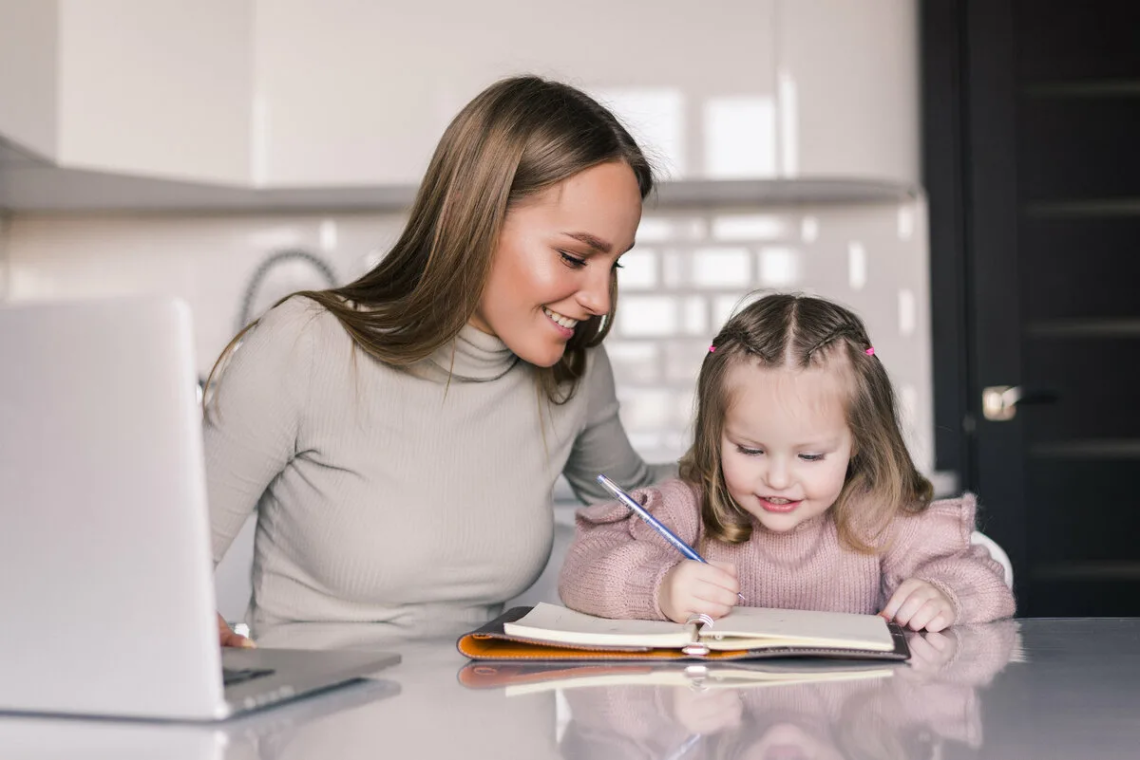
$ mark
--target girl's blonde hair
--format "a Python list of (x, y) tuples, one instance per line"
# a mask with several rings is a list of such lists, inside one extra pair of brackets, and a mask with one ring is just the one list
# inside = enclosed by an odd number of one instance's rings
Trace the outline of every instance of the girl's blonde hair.
[[(473, 315), (482, 295), (504, 219), (511, 208), (586, 169), (608, 162), (624, 162), (633, 170), (643, 200), (653, 189), (652, 168), (634, 140), (611, 112), (583, 92), (568, 85), (524, 75), (499, 81), (479, 94), (454, 118), (439, 142), (417, 194), (401, 238), (378, 265), (353, 283), (325, 291), (304, 291), (294, 294), (312, 299), (335, 315), (360, 349), (391, 366), (408, 366), (423, 360), (453, 339)], [(611, 312), (578, 323), (561, 359), (552, 367), (538, 369), (541, 384), (552, 401), (562, 403), (570, 398), (585, 370), (585, 350), (600, 343), (612, 324), (617, 297), (615, 272), (610, 282)], [(209, 376), (213, 375), (253, 323), (242, 330), (224, 351)]]
[(730, 403), (725, 382), (730, 368), (744, 362), (763, 368), (833, 366), (849, 375), (846, 418), (853, 437), (852, 455), (844, 485), (831, 511), (842, 543), (857, 551), (870, 554), (882, 549), (873, 542), (896, 514), (924, 511), (932, 499), (932, 484), (916, 470), (901, 434), (893, 389), (883, 366), (874, 352), (862, 321), (852, 312), (827, 300), (800, 295), (774, 294), (757, 300), (732, 317), (716, 337), (700, 369), (694, 443), (681, 461), (680, 476), (702, 492), (702, 518), (708, 537), (731, 543), (747, 542), (752, 532), (752, 518), (730, 497), (721, 468), (721, 442), (725, 417)]

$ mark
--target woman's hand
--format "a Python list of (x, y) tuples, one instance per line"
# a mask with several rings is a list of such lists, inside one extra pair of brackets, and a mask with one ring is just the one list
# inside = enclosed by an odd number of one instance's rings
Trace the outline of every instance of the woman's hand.
[(739, 585), (735, 566), (729, 563), (713, 562), (706, 564), (691, 560), (683, 560), (666, 573), (658, 589), (658, 605), (667, 618), (675, 622), (684, 623), (694, 614), (705, 614), (714, 619), (726, 616), (738, 602)]
[(255, 644), (251, 639), (233, 632), (219, 612), (218, 616), (219, 642), (221, 647), (255, 648)]
[(911, 578), (901, 583), (880, 614), (888, 620), (916, 631), (925, 630), (932, 632), (940, 631), (955, 623), (955, 614), (953, 606), (949, 599), (933, 585), (923, 580)]

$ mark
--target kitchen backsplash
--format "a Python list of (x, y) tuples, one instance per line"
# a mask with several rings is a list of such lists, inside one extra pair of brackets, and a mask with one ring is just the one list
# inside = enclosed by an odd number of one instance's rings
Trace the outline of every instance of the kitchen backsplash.
[[(927, 232), (924, 200), (898, 204), (783, 206), (758, 210), (692, 208), (646, 213), (635, 249), (624, 256), (617, 321), (606, 345), (612, 358), (625, 424), (636, 447), (651, 461), (676, 458), (688, 441), (696, 374), (713, 334), (748, 292), (759, 288), (814, 293), (834, 298), (858, 311), (867, 322), (879, 356), (895, 381), (912, 452), (921, 470), (932, 468), (932, 409)], [(189, 302), (194, 316), (199, 370), (204, 374), (246, 317), (254, 317), (288, 292), (350, 281), (375, 264), (398, 236), (404, 219), (401, 214), (333, 214), (317, 215), (16, 215), (0, 222), (0, 300), (21, 301), (148, 293), (177, 295)]]

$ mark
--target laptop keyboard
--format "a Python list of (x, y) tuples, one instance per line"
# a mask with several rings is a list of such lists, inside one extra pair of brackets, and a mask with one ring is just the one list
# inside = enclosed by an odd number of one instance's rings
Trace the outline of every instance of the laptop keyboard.
[(244, 682), (272, 674), (276, 671), (272, 669), (256, 668), (223, 668), (223, 682), (224, 686), (229, 686)]

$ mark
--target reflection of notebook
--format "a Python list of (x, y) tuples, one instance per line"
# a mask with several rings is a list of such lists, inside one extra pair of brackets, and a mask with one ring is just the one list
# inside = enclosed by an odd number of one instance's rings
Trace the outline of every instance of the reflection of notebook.
[(474, 689), (503, 687), (507, 697), (555, 689), (616, 686), (682, 686), (698, 689), (743, 688), (823, 682), (882, 679), (891, 677), (897, 664), (843, 661), (832, 659), (796, 659), (792, 660), (765, 660), (760, 662), (704, 663), (683, 664), (679, 663), (603, 663), (579, 665), (483, 662), (470, 663), (461, 669), (458, 676), (461, 684)]
[(658, 621), (616, 620), (595, 617), (554, 605), (540, 604), (533, 608), (514, 608), (482, 628), (459, 639), (458, 650), (472, 659), (678, 659), (682, 658), (731, 659), (800, 656), (818, 656), (870, 659), (905, 660), (910, 656), (902, 630), (877, 616), (842, 613), (758, 608), (738, 608), (725, 618), (685, 624)]
[(399, 662), (399, 655), (387, 652), (250, 649), (219, 651), (206, 498), (201, 420), (189, 309), (169, 299), (116, 299), (104, 301), (0, 307), (0, 542), (0, 599), (6, 623), (0, 626), (0, 711), (172, 719), (212, 720), (345, 683)]

